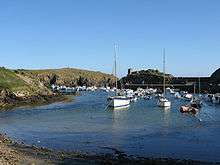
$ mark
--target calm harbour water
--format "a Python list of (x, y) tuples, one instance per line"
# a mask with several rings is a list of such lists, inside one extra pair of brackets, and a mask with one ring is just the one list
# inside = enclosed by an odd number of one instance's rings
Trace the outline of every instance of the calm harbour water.
[(210, 105), (206, 103), (199, 113), (195, 116), (188, 114), (182, 114), (178, 111), (180, 106), (186, 103), (185, 101), (172, 98), (172, 108), (167, 110), (160, 108), (156, 106), (156, 99), (148, 100), (139, 100), (131, 105), (128, 109), (116, 110), (105, 109), (106, 105), (106, 98), (108, 94), (103, 92), (86, 92), (79, 96), (75, 97), (72, 102), (64, 103), (56, 103), (44, 106), (29, 108), (18, 108), (14, 110), (0, 113), (0, 131), (7, 133), (9, 137), (20, 142), (61, 150), (72, 151), (78, 151), (92, 153), (111, 153), (113, 148), (124, 152), (129, 155), (143, 156), (148, 157), (165, 157), (200, 160), (211, 161), (220, 161), (220, 105)]

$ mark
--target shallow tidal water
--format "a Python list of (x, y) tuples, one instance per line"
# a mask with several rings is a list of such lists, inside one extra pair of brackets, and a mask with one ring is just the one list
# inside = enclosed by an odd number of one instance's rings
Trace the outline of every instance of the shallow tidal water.
[(182, 159), (190, 159), (208, 161), (216, 161), (220, 162), (220, 105), (214, 105), (206, 103), (199, 113), (195, 115), (183, 114), (179, 113), (179, 107), (187, 102), (183, 100), (178, 100), (171, 97), (172, 105), (172, 109), (163, 109), (156, 106), (157, 99), (147, 100), (141, 99), (134, 103), (127, 109), (116, 110), (106, 109), (107, 102), (106, 101), (108, 94), (104, 92), (83, 92), (80, 96), (74, 97), (72, 102), (64, 103), (56, 103), (44, 106), (30, 108), (18, 108), (13, 110), (0, 113), (0, 131), (5, 133), (13, 139), (27, 144), (40, 146), (58, 150), (87, 152), (88, 153), (111, 153), (116, 149), (124, 152), (129, 155), (148, 157), (166, 157)]

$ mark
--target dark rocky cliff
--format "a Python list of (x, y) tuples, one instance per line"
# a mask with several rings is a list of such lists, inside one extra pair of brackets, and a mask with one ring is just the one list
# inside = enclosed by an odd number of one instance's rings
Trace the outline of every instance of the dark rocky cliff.
[(210, 79), (212, 83), (219, 84), (220, 84), (220, 68), (217, 70), (212, 74)]
[[(136, 72), (131, 72), (133, 73), (129, 74), (121, 79), (121, 83), (125, 85), (126, 84), (162, 84), (163, 82), (163, 73), (157, 70), (149, 69), (148, 70), (144, 70)], [(169, 74), (166, 74), (166, 83), (171, 83), (173, 76)]]

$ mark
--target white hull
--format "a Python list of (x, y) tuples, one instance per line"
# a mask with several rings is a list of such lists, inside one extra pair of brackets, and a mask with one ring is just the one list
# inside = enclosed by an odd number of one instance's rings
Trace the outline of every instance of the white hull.
[(219, 104), (220, 102), (218, 97), (217, 100), (214, 96), (212, 99), (212, 103), (215, 104)]
[(123, 108), (128, 107), (130, 103), (130, 99), (129, 98), (116, 96), (117, 97), (114, 97), (110, 98), (110, 102), (109, 106), (115, 108)]
[(186, 94), (184, 97), (185, 99), (190, 100), (194, 97), (193, 96), (192, 94)]
[(171, 107), (171, 102), (165, 99), (161, 99), (159, 100), (158, 101), (158, 106), (163, 107)]

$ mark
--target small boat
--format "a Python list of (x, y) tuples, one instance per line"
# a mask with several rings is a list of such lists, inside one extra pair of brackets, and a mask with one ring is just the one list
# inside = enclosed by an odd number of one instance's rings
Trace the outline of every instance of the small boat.
[(109, 106), (115, 108), (121, 108), (128, 107), (130, 104), (130, 99), (125, 96), (114, 96), (109, 98), (110, 103)]
[(188, 94), (188, 93), (183, 96), (183, 97), (188, 100), (190, 100), (194, 97), (193, 96), (192, 94)]
[[(200, 98), (201, 97), (196, 97), (196, 88), (195, 90), (196, 87), (194, 83), (194, 94), (192, 100), (190, 102), (191, 107), (198, 109), (200, 109), (202, 106), (202, 102)], [(200, 94), (200, 90), (199, 88), (199, 92)]]
[(159, 98), (157, 105), (161, 107), (170, 107), (171, 106), (171, 102), (164, 97), (160, 97), (162, 98)]
[(196, 108), (189, 105), (184, 105), (186, 106), (181, 106), (180, 108), (180, 112), (183, 113), (191, 113), (195, 114), (200, 110)]
[(220, 102), (220, 94), (218, 93), (216, 94), (211, 96), (211, 102), (214, 104), (219, 104)]
[(194, 98), (193, 98), (190, 103), (191, 107), (197, 108), (198, 109), (202, 108), (202, 101), (200, 99)]

